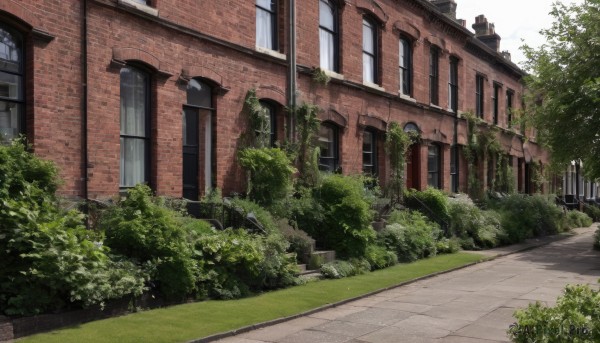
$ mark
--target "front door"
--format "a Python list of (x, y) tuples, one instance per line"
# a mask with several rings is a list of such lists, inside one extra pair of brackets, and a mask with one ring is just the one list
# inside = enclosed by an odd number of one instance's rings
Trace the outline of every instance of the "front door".
[(419, 189), (419, 185), (420, 177), (419, 179), (420, 159), (420, 148), (419, 144), (413, 144), (409, 149), (407, 154), (406, 161), (406, 189)]
[(183, 117), (183, 198), (194, 201), (199, 200), (199, 116), (198, 109), (184, 108)]

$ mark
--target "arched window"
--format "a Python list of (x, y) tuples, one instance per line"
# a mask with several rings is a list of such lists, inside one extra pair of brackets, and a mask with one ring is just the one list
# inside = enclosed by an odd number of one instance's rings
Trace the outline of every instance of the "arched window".
[(377, 175), (378, 170), (377, 141), (377, 135), (375, 130), (368, 128), (363, 133), (363, 173), (365, 174), (374, 176)]
[(377, 83), (378, 78), (377, 63), (377, 44), (378, 40), (377, 33), (377, 27), (375, 21), (364, 16), (363, 21), (363, 82)]
[(140, 183), (147, 183), (149, 179), (150, 124), (149, 92), (150, 84), (150, 78), (148, 74), (139, 69), (128, 66), (121, 69), (120, 74), (120, 175), (120, 188), (128, 188)]
[(338, 18), (337, 7), (329, 0), (319, 0), (319, 21), (320, 43), (320, 67), (323, 69), (338, 72), (339, 68), (338, 58)]
[(441, 165), (440, 161), (441, 159), (440, 153), (440, 149), (439, 145), (433, 144), (428, 147), (428, 186), (439, 189), (441, 185), (440, 178), (440, 171)]
[(24, 69), (23, 38), (19, 33), (0, 23), (0, 141), (13, 139), (21, 133), (24, 133), (25, 126), (24, 119)]
[(272, 50), (277, 50), (278, 48), (277, 36), (278, 32), (277, 27), (277, 0), (256, 0), (256, 45), (260, 47)]
[(410, 96), (412, 91), (412, 49), (410, 41), (404, 37), (401, 37), (399, 41), (399, 64), (400, 86), (400, 90), (401, 94), (405, 95)]
[(320, 150), (319, 163), (319, 170), (333, 172), (337, 170), (339, 166), (339, 128), (335, 125), (327, 122), (321, 124), (319, 132), (318, 142)]

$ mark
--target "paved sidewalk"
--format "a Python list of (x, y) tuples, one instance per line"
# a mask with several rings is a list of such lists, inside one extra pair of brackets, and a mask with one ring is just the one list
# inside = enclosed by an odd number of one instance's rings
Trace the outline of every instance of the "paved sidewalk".
[(597, 287), (600, 276), (600, 252), (592, 251), (592, 238), (595, 227), (576, 230), (577, 235), (560, 240), (555, 237), (532, 241), (520, 245), (486, 251), (487, 256), (503, 256), (490, 261), (400, 287), (336, 307), (286, 322), (223, 339), (220, 343), (263, 343), (267, 342), (288, 343), (314, 343), (413, 342), (460, 343), (481, 342), (508, 342), (506, 332), (510, 324), (514, 322), (512, 315), (516, 308), (522, 308), (537, 300), (552, 306), (566, 284), (587, 283)]

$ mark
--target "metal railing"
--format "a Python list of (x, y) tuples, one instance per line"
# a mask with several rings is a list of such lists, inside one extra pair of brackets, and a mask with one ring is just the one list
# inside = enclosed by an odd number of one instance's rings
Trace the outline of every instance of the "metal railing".
[[(450, 227), (450, 223), (441, 217), (430, 208), (423, 202), (418, 198), (411, 194), (406, 194), (405, 197), (409, 198), (415, 201), (418, 205), (416, 209), (414, 205), (412, 209), (419, 210), (427, 217), (431, 220), (437, 223), (443, 231), (445, 235), (448, 235)], [(408, 202), (404, 201), (410, 209), (412, 206), (408, 206)]]
[(253, 233), (266, 234), (266, 231), (253, 212), (246, 213), (243, 209), (234, 205), (230, 198), (223, 198), (222, 202), (207, 202), (186, 200), (188, 213), (195, 218), (205, 220), (211, 223), (217, 229), (221, 230), (227, 228), (242, 228)]

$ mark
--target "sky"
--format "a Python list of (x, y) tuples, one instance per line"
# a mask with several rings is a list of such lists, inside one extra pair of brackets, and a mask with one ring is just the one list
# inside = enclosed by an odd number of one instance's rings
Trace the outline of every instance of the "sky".
[[(539, 46), (544, 42), (544, 38), (538, 33), (541, 29), (550, 27), (554, 19), (549, 14), (553, 0), (454, 0), (457, 4), (457, 18), (467, 20), (467, 28), (473, 31), (472, 26), (477, 15), (484, 14), (490, 23), (495, 23), (495, 32), (501, 37), (500, 50), (509, 50), (513, 62), (522, 67), (520, 63), (525, 59), (519, 47), (523, 45), (522, 39), (529, 45), (535, 47)], [(585, 0), (562, 0), (563, 3), (581, 3)]]

